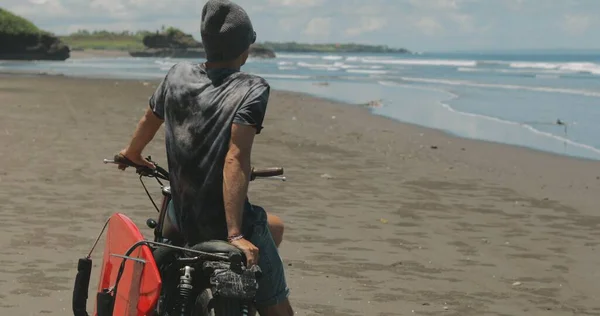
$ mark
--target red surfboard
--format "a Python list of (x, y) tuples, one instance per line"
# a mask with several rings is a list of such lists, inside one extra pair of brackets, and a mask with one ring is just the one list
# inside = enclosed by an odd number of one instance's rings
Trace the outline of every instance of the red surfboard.
[[(124, 271), (117, 290), (117, 295), (113, 315), (135, 316), (145, 316), (155, 307), (159, 297), (162, 283), (157, 265), (148, 246), (143, 245), (137, 248), (129, 257), (137, 258), (141, 260), (126, 260)], [(110, 218), (107, 232), (98, 291), (114, 286), (120, 265), (124, 259), (118, 256), (123, 256), (131, 246), (140, 241), (145, 240), (138, 228), (128, 217), (117, 212)]]

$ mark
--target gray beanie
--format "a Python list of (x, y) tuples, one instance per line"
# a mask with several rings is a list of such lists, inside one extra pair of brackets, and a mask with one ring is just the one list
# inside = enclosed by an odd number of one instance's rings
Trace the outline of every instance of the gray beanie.
[(234, 60), (242, 54), (256, 39), (256, 35), (249, 17), (242, 7), (228, 0), (209, 0), (202, 9), (201, 35), (208, 62), (218, 62)]

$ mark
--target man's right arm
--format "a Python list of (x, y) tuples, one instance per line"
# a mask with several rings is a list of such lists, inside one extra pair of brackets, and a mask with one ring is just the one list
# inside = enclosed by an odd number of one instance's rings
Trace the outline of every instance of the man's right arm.
[(242, 232), (243, 211), (249, 184), (251, 169), (251, 152), (256, 130), (255, 126), (243, 125), (233, 123), (231, 130), (231, 138), (228, 152), (226, 156), (223, 172), (223, 191), (224, 203), (228, 234), (231, 244), (242, 250), (246, 254), (248, 267), (258, 263), (258, 249), (251, 243), (243, 237)]
[[(127, 147), (119, 153), (138, 165), (144, 165), (154, 169), (154, 165), (142, 157), (142, 151), (153, 138), (164, 121), (164, 113), (169, 74), (175, 66), (173, 67), (161, 82), (149, 100), (149, 106), (144, 114), (138, 123), (131, 140)], [(119, 165), (119, 169), (123, 170), (128, 167), (125, 165)]]
[(241, 232), (244, 205), (246, 200), (251, 170), (251, 164), (250, 160), (253, 141), (256, 134), (260, 133), (269, 97), (270, 89), (269, 85), (263, 80), (256, 85), (250, 90), (242, 104), (237, 111), (233, 120), (229, 149), (225, 159), (225, 164), (223, 172), (223, 191), (228, 234), (231, 244), (241, 249), (245, 254), (248, 260), (248, 267), (258, 263), (258, 249), (243, 237)]

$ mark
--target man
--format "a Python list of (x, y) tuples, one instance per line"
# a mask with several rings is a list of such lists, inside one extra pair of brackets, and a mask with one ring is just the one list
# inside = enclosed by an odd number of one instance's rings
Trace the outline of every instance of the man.
[[(161, 125), (165, 123), (166, 146), (176, 223), (187, 241), (192, 244), (213, 239), (227, 240), (245, 253), (249, 265), (258, 264), (263, 272), (256, 298), (256, 306), (261, 316), (293, 315), (289, 300), (283, 265), (267, 223), (267, 213), (260, 207), (250, 204), (247, 198), (247, 192), (251, 167), (251, 151), (255, 135), (260, 133), (271, 88), (264, 79), (239, 71), (248, 58), (249, 46), (255, 42), (256, 35), (249, 17), (241, 7), (227, 0), (209, 0), (203, 8), (201, 31), (207, 62), (203, 64), (180, 63), (172, 67), (148, 102), (150, 106), (138, 124), (130, 143), (120, 154), (137, 164), (153, 166), (142, 157), (142, 150), (150, 142)], [(283, 224), (275, 217), (269, 216), (273, 233), (277, 233), (277, 243), (281, 242)]]

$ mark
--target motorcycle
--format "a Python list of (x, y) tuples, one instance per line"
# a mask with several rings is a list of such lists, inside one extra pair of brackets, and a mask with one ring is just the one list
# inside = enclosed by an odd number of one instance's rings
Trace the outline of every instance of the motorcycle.
[[(146, 158), (155, 165), (155, 169), (137, 165), (118, 154), (112, 159), (105, 159), (104, 163), (127, 165), (134, 168), (146, 193), (158, 214), (157, 220), (150, 218), (145, 222), (149, 229), (153, 229), (154, 240), (147, 240), (130, 218), (121, 213), (115, 213), (107, 221), (87, 256), (79, 259), (72, 300), (72, 308), (75, 316), (89, 316), (86, 309), (92, 265), (91, 255), (105, 230), (106, 237), (100, 277), (97, 289), (94, 316), (151, 316), (245, 316), (249, 313), (261, 273), (259, 266), (245, 267), (246, 260), (242, 251), (224, 241), (214, 240), (192, 245), (187, 244), (180, 234), (170, 207), (171, 189), (161, 181), (169, 181), (169, 173), (149, 158)], [(282, 167), (257, 170), (253, 168), (250, 181), (260, 178), (269, 178), (285, 181)], [(143, 178), (154, 178), (161, 188), (162, 200), (159, 208), (144, 183)]]

